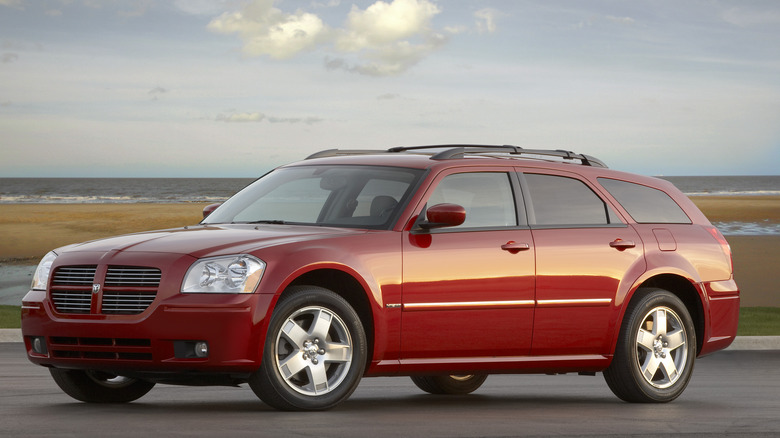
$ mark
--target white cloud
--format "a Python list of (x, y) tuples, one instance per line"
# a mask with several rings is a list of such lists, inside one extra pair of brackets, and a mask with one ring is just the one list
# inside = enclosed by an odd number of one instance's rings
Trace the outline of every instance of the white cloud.
[(259, 122), (263, 121), (266, 117), (264, 114), (257, 112), (252, 113), (244, 112), (242, 113), (220, 114), (216, 117), (216, 121), (233, 122)]
[(429, 0), (395, 0), (391, 2), (377, 1), (364, 10), (353, 5), (342, 28), (331, 28), (318, 15), (298, 9), (295, 13), (287, 13), (275, 7), (273, 0), (257, 0), (238, 11), (224, 13), (210, 22), (207, 29), (221, 34), (237, 34), (243, 42), (242, 52), (250, 57), (266, 55), (278, 59), (290, 58), (302, 52), (316, 48), (331, 49), (352, 59), (326, 58), (326, 67), (375, 76), (397, 75), (405, 71), (445, 43), (447, 38), (431, 28), (431, 19), (440, 12), (439, 7)]
[(492, 8), (485, 8), (475, 12), (474, 16), (476, 20), (476, 26), (478, 33), (495, 33), (497, 29), (496, 20), (501, 16), (500, 12)]
[(615, 23), (621, 24), (628, 25), (635, 23), (634, 19), (630, 17), (620, 17), (608, 15), (605, 18), (609, 21)]
[(249, 56), (256, 56), (267, 55), (273, 58), (282, 59), (291, 57), (318, 44), (328, 32), (328, 28), (318, 16), (298, 10), (295, 14), (287, 14), (273, 6), (273, 0), (257, 0), (240, 11), (224, 13), (208, 24), (208, 29), (223, 34), (238, 34), (244, 43), (243, 52)]
[(389, 44), (408, 39), (427, 32), (431, 18), (440, 12), (438, 7), (427, 0), (395, 0), (391, 3), (378, 1), (363, 11), (353, 5), (348, 17), (347, 27), (337, 40), (337, 47), (344, 51), (350, 52), (365, 49), (377, 49)]

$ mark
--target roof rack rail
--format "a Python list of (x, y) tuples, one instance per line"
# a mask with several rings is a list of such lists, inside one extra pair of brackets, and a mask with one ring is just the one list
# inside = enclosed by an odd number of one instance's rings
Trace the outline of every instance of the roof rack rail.
[(404, 146), (390, 148), (386, 150), (363, 150), (333, 149), (325, 150), (309, 155), (307, 159), (337, 156), (394, 153), (432, 149), (445, 149), (439, 152), (432, 154), (431, 159), (438, 160), (444, 160), (462, 158), (469, 154), (500, 153), (515, 155), (531, 155), (557, 157), (567, 160), (578, 160), (582, 165), (607, 168), (606, 164), (597, 158), (587, 155), (564, 150), (526, 149), (518, 146), (506, 145), (447, 144), (446, 144), (444, 145)]
[(359, 155), (378, 154), (384, 153), (388, 151), (383, 150), (353, 149), (329, 149), (316, 152), (310, 155), (305, 158), (306, 160), (310, 159), (319, 158), (339, 156)]

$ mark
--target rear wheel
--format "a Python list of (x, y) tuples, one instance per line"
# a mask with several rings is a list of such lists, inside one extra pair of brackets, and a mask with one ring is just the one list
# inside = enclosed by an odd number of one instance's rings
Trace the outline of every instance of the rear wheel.
[(288, 292), (279, 302), (274, 310), (264, 347), (261, 367), (250, 379), (249, 384), (258, 397), (271, 406), (285, 410), (321, 410), (330, 408), (349, 397), (357, 386), (365, 368), (367, 342), (360, 318), (347, 301), (332, 291), (317, 287), (296, 287)]
[(615, 395), (628, 402), (668, 402), (674, 400), (684, 391), (691, 377), (697, 349), (695, 330), (689, 312), (679, 298), (667, 291), (660, 289), (645, 289), (638, 291), (638, 300), (629, 307), (619, 338), (612, 364), (604, 373), (605, 380)]
[(134, 401), (147, 393), (154, 387), (154, 383), (104, 372), (89, 370), (66, 370), (54, 368), (50, 368), (50, 372), (57, 385), (67, 394), (77, 400), (90, 403), (124, 403)]
[(411, 378), (415, 385), (424, 391), (432, 394), (461, 395), (470, 393), (478, 389), (489, 376), (484, 374), (473, 374), (471, 375), (447, 375), (425, 376), (412, 376)]

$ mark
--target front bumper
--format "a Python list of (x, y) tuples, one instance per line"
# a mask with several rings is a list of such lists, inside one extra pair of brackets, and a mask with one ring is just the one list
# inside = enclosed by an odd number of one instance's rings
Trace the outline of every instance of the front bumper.
[[(264, 337), (264, 316), (274, 296), (261, 294), (179, 294), (160, 300), (139, 315), (110, 315), (94, 314), (78, 315), (57, 313), (45, 291), (30, 291), (22, 301), (22, 332), (28, 357), (34, 363), (45, 366), (73, 369), (90, 369), (131, 373), (159, 372), (250, 373), (259, 368)], [(195, 357), (192, 347), (198, 342), (208, 343), (208, 357)]]

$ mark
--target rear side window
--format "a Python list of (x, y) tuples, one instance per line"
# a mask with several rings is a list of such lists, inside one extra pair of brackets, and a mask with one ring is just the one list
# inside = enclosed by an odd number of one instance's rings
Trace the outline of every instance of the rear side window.
[(660, 190), (646, 186), (629, 182), (605, 178), (598, 178), (599, 182), (625, 209), (637, 223), (682, 223), (687, 224), (692, 223), (690, 219), (676, 202), (667, 194)]
[(622, 223), (612, 209), (582, 181), (573, 178), (551, 175), (526, 173), (524, 176), (530, 195), (534, 225), (549, 226), (613, 225)]

